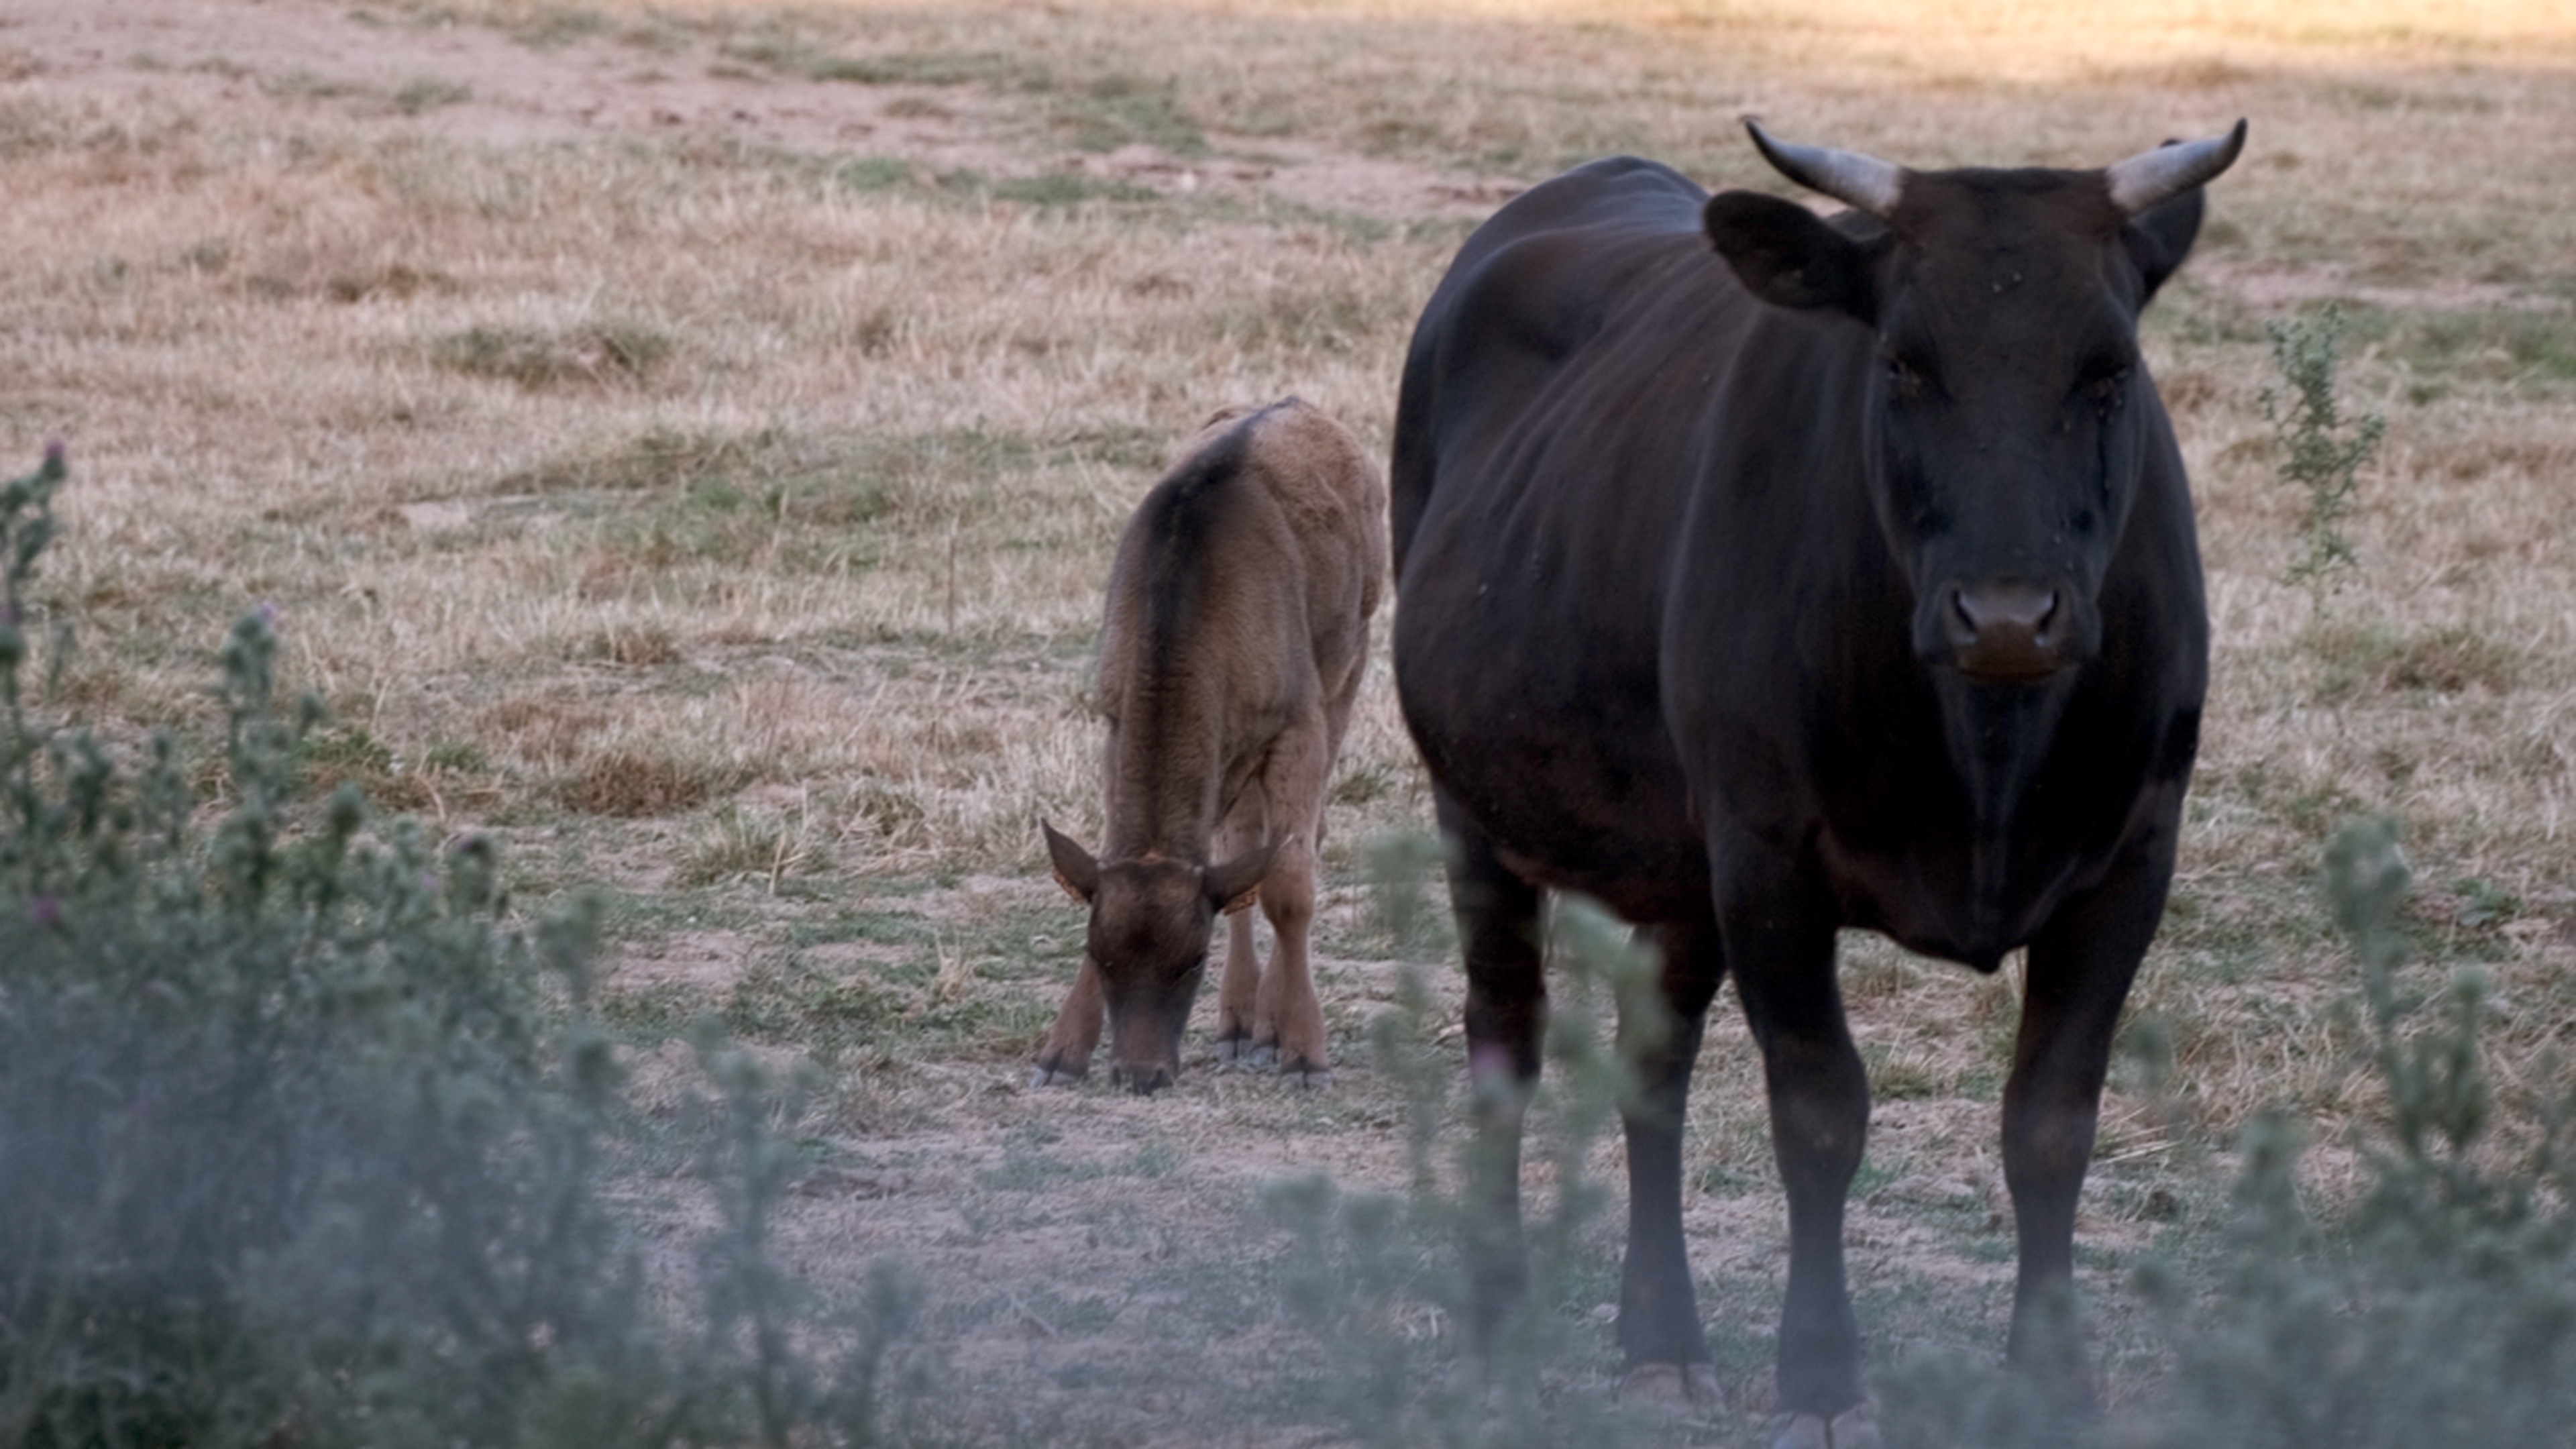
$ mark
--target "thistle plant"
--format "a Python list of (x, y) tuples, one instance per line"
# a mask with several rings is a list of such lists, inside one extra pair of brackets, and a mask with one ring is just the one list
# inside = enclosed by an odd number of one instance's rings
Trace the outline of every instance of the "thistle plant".
[(776, 1088), (743, 1062), (710, 1053), (723, 1144), (702, 1176), (724, 1223), (700, 1257), (696, 1303), (668, 1309), (670, 1282), (650, 1274), (615, 1178), (628, 1114), (615, 1046), (587, 1009), (594, 913), (577, 903), (523, 926), (507, 897), (497, 844), (477, 834), (436, 842), (409, 820), (379, 818), (354, 786), (315, 801), (297, 785), (297, 748), (324, 711), (313, 699), (281, 707), (273, 613), (254, 609), (233, 627), (221, 653), (223, 796), (202, 821), (187, 740), (166, 732), (135, 743), (36, 720), (24, 690), (35, 571), (55, 532), (50, 500), (66, 473), (58, 450), (35, 473), (0, 486), (0, 1186), (0, 1446), (406, 1446), (856, 1444), (877, 1442), (893, 1334), (910, 1310), (898, 1283), (874, 1282), (853, 1332), (826, 1325), (770, 1258), (764, 1216), (776, 1205), (781, 1153), (765, 1135)]
[(2300, 526), (2298, 552), (2287, 570), (2286, 581), (2308, 588), (2314, 614), (2321, 614), (2343, 571), (2356, 567), (2359, 559), (2343, 527), (2358, 504), (2357, 475), (2375, 454), (2386, 422), (2377, 412), (2349, 418), (2336, 396), (2337, 352), (2347, 324), (2340, 308), (2329, 306), (2310, 317), (2267, 325), (2274, 360), (2287, 388), (2265, 387), (2258, 398), (2283, 450), (2277, 472), (2284, 483), (2304, 493), (2306, 509)]

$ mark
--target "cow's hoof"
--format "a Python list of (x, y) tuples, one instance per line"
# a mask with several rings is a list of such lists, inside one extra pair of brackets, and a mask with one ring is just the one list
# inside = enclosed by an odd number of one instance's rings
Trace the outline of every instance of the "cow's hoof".
[(1707, 1413), (1722, 1410), (1724, 1396), (1712, 1364), (1705, 1362), (1644, 1364), (1629, 1370), (1618, 1385), (1617, 1398), (1620, 1403), (1677, 1413)]
[(1242, 1065), (1258, 1068), (1270, 1068), (1278, 1063), (1278, 1048), (1275, 1042), (1266, 1044), (1247, 1042), (1241, 1048), (1238, 1060)]
[(1027, 1080), (1028, 1088), (1039, 1088), (1051, 1086), (1076, 1086), (1086, 1074), (1081, 1071), (1071, 1071), (1040, 1064), (1032, 1067)]
[(1865, 1402), (1830, 1419), (1815, 1414), (1784, 1414), (1770, 1421), (1771, 1449), (1879, 1449), (1881, 1441), (1873, 1406)]
[(1248, 1061), (1250, 1049), (1249, 1039), (1242, 1037), (1225, 1037), (1215, 1040), (1212, 1049), (1213, 1058), (1218, 1064), (1229, 1066)]
[(1290, 1064), (1282, 1064), (1281, 1075), (1292, 1084), (1307, 1090), (1323, 1090), (1330, 1087), (1333, 1075), (1331, 1068), (1324, 1066), (1301, 1066)]

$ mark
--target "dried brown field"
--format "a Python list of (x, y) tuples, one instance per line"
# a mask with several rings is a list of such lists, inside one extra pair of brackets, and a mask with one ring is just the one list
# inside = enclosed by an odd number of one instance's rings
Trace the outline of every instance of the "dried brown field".
[[(1, 450), (66, 440), (75, 472), (45, 602), (80, 638), (48, 705), (120, 732), (206, 716), (207, 657), (231, 616), (273, 603), (297, 675), (334, 709), (311, 762), (447, 829), (500, 835), (530, 901), (591, 885), (613, 901), (609, 992), (653, 1097), (692, 1017), (822, 1066), (823, 1105), (799, 1128), (816, 1166), (785, 1227), (797, 1266), (828, 1292), (892, 1252), (930, 1287), (922, 1350), (963, 1385), (945, 1429), (971, 1443), (1333, 1442), (1314, 1346), (1274, 1305), (1280, 1238), (1248, 1212), (1262, 1182), (1305, 1172), (1402, 1190), (1408, 1098), (1364, 1040), (1412, 965), (1448, 1001), (1445, 945), (1390, 926), (1363, 878), (1371, 844), (1428, 828), (1425, 796), (1380, 669), (1337, 782), (1321, 977), (1343, 1071), (1321, 1097), (1196, 1063), (1158, 1100), (1019, 1089), (1020, 1068), (1069, 974), (1078, 921), (1044, 880), (1035, 820), (1094, 817), (1085, 663), (1109, 546), (1168, 445), (1220, 404), (1298, 392), (1383, 445), (1411, 318), (1465, 230), (1517, 188), (1593, 154), (1636, 150), (1721, 185), (1772, 186), (1733, 118), (1914, 163), (2096, 163), (2249, 116), (2249, 156), (2217, 186), (2201, 251), (2150, 317), (2149, 347), (2196, 475), (2220, 644), (2178, 901), (2133, 1008), (2174, 1050), (2173, 1089), (2119, 1083), (2080, 1235), (2115, 1399), (2146, 1392), (2156, 1368), (2121, 1285), (2143, 1255), (2190, 1256), (2225, 1214), (2227, 1143), (2257, 1108), (2282, 1104), (2311, 1123), (2315, 1192), (2332, 1201), (2374, 1103), (2355, 1084), (2351, 968), (2313, 888), (2319, 846), (2347, 814), (2390, 810), (2407, 821), (2423, 976), (2474, 962), (2497, 984), (2494, 1066), (2509, 1106), (2566, 1083), (2576, 1015), (2576, 19), (2544, 0), (1908, 6), (1841, 0), (1256, 0), (919, 6), (263, 0), (0, 1)], [(1854, 1269), (1879, 1357), (1998, 1340), (2010, 1268), (1992, 1126), (2014, 988), (1854, 939), (1846, 973), (1881, 1102), (1854, 1222)], [(1719, 1028), (1693, 1109), (1691, 1229), (1719, 1353), (1747, 1416), (1760, 1411), (1784, 1242), (1748, 1047)], [(2388, 420), (2352, 532), (2361, 562), (2320, 610), (2285, 579), (2303, 503), (2274, 473), (2266, 325), (2335, 300), (2353, 321), (2344, 396)], [(1607, 1332), (1598, 1359), (1564, 1366), (1567, 1394), (1603, 1393)], [(1587, 1239), (1604, 1299), (1616, 1217)], [(1409, 1034), (1454, 1053), (1442, 1005)]]

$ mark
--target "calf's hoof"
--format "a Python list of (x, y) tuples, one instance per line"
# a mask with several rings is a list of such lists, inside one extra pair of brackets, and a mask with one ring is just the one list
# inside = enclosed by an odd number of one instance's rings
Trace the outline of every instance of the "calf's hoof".
[(1031, 1068), (1026, 1084), (1031, 1089), (1053, 1086), (1074, 1086), (1080, 1083), (1086, 1074), (1084, 1069), (1070, 1069), (1041, 1062)]
[(1724, 1396), (1712, 1364), (1705, 1362), (1682, 1363), (1651, 1363), (1635, 1366), (1624, 1375), (1617, 1389), (1617, 1401), (1669, 1412), (1695, 1414), (1722, 1411)]
[(1249, 1037), (1220, 1037), (1213, 1043), (1212, 1054), (1217, 1064), (1229, 1066), (1241, 1063), (1248, 1064), (1251, 1050)]
[(1786, 1414), (1775, 1417), (1770, 1423), (1771, 1449), (1880, 1449), (1881, 1441), (1873, 1406), (1866, 1402), (1829, 1419), (1815, 1414)]
[(1270, 1049), (1280, 1075), (1294, 1085), (1311, 1090), (1319, 1090), (1330, 1086), (1333, 1072), (1321, 1050), (1311, 1053), (1287, 1050), (1275, 1046)]

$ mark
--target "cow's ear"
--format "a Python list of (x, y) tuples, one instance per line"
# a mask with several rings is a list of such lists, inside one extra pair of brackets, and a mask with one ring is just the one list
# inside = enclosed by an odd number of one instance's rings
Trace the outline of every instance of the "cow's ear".
[(1049, 852), (1056, 882), (1076, 901), (1088, 904), (1096, 894), (1099, 877), (1098, 864), (1092, 855), (1080, 845), (1042, 820), (1041, 826)]
[(1283, 840), (1256, 847), (1231, 860), (1209, 868), (1203, 874), (1205, 891), (1212, 908), (1231, 916), (1255, 903), (1261, 881), (1267, 876), (1283, 844)]
[(2122, 242), (2131, 260), (2140, 272), (2143, 288), (2140, 299), (2142, 307), (2180, 266), (2194, 245), (2204, 214), (2204, 189), (2195, 187), (2148, 208), (2131, 219), (2123, 229)]
[(1709, 199), (1702, 218), (1709, 239), (1747, 288), (1764, 301), (1793, 309), (1833, 308), (1869, 322), (1874, 320), (1875, 302), (1872, 264), (1879, 248), (1850, 237), (1795, 202), (1758, 192), (1726, 191)]

